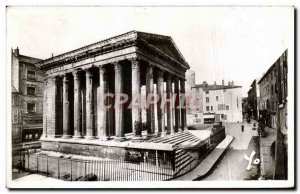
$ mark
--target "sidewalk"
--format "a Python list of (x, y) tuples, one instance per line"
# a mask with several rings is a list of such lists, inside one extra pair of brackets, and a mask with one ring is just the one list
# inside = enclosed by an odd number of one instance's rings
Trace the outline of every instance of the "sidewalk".
[(223, 154), (227, 149), (233, 140), (233, 138), (234, 137), (227, 135), (225, 139), (204, 159), (197, 167), (190, 172), (180, 177), (178, 177), (171, 180), (180, 181), (191, 181), (196, 179), (200, 179), (200, 178), (205, 176), (213, 167), (218, 160)]
[(261, 176), (265, 178), (266, 179), (273, 179), (274, 169), (274, 165), (275, 165), (274, 161), (275, 157), (275, 144), (277, 132), (275, 129), (267, 127), (265, 127), (265, 133), (266, 133), (265, 137), (261, 137), (260, 148), (261, 168)]

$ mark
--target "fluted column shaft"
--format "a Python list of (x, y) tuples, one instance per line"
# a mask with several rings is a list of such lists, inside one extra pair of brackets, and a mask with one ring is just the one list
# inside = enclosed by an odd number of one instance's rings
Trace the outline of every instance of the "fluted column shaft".
[(180, 83), (180, 91), (182, 99), (180, 100), (181, 104), (181, 127), (182, 131), (187, 129), (186, 116), (186, 106), (185, 91), (185, 80), (182, 80), (181, 78)]
[[(155, 136), (155, 123), (154, 108), (154, 104), (152, 103), (149, 104), (146, 104), (147, 109), (146, 107), (147, 126), (147, 137), (150, 138)], [(147, 67), (146, 74), (146, 91), (147, 103), (148, 103), (153, 100), (150, 99), (153, 98), (154, 98), (154, 94), (153, 75), (153, 67), (154, 66), (150, 65)]]
[(132, 64), (132, 100), (135, 100), (131, 103), (133, 104), (132, 109), (132, 120), (133, 132), (133, 136), (132, 140), (137, 140), (135, 141), (142, 140), (141, 130), (142, 132), (142, 118), (141, 113), (142, 109), (141, 100), (141, 95), (140, 76), (140, 66), (139, 62), (141, 62), (137, 59), (133, 59), (131, 60)]
[(79, 71), (75, 71), (73, 72), (74, 84), (74, 134), (73, 138), (81, 138), (82, 136), (82, 111), (81, 94), (81, 90), (80, 73)]
[(125, 140), (124, 123), (124, 110), (123, 104), (120, 104), (120, 101), (122, 101), (121, 97), (122, 98), (121, 94), (123, 93), (123, 78), (122, 71), (123, 73), (123, 68), (120, 63), (116, 63), (114, 64), (115, 74), (115, 115), (116, 136), (115, 140), (120, 141), (121, 141)]
[(93, 121), (94, 119), (93, 100), (93, 75), (90, 69), (87, 69), (86, 72), (86, 134), (85, 138), (88, 139), (94, 139), (95, 137), (94, 125)]
[(157, 136), (161, 136), (161, 135), (165, 128), (164, 113), (164, 107), (162, 107), (162, 105), (163, 99), (162, 101), (164, 90), (164, 81), (163, 72), (162, 70), (158, 70), (157, 77), (157, 95), (159, 99), (157, 103), (157, 108), (158, 132)]
[(174, 92), (176, 96), (174, 105), (175, 111), (175, 124), (174, 131), (177, 132), (179, 131), (180, 119), (180, 111), (178, 107), (179, 107), (179, 80), (177, 76), (174, 81)]
[(166, 106), (167, 104), (167, 129), (166, 134), (169, 134), (175, 131), (172, 130), (174, 130), (173, 127), (173, 123), (172, 118), (173, 120), (172, 111), (172, 96), (173, 98), (172, 93), (172, 78), (170, 74), (168, 74), (167, 77), (166, 94), (167, 92), (167, 101)]
[(98, 134), (98, 138), (101, 140), (107, 140), (108, 138), (107, 123), (107, 119), (108, 111), (106, 107), (107, 103), (106, 104), (107, 100), (105, 97), (106, 92), (107, 94), (107, 77), (105, 73), (105, 71), (106, 71), (104, 67), (100, 66), (99, 69), (99, 85), (100, 83), (99, 89), (99, 93), (97, 107), (98, 115), (97, 113), (98, 119), (97, 117), (98, 126), (97, 124), (98, 130), (97, 128)]
[(69, 80), (66, 74), (63, 77), (63, 134), (62, 138), (71, 138), (70, 120), (70, 112), (69, 95)]

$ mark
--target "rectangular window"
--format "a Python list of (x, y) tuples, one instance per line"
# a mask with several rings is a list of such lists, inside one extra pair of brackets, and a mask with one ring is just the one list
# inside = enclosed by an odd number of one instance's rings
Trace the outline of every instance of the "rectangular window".
[(218, 104), (218, 110), (225, 110), (225, 105), (223, 104)]
[(35, 112), (36, 112), (36, 104), (34, 103), (27, 103), (27, 111), (28, 113)]
[(14, 106), (18, 106), (18, 95), (13, 95), (13, 103), (12, 101), (13, 105)]
[(221, 114), (221, 118), (224, 119), (224, 114)]
[(211, 111), (213, 111), (213, 106), (211, 106)]
[(36, 88), (33, 86), (27, 86), (27, 95), (35, 95), (36, 93)]
[(229, 110), (229, 105), (226, 105), (226, 110)]
[(209, 106), (206, 106), (206, 111), (209, 111)]
[(216, 96), (216, 101), (218, 101), (218, 96)]
[(224, 118), (224, 120), (227, 120), (227, 115), (225, 113)]
[(13, 122), (14, 124), (18, 123), (18, 110), (13, 110)]
[(27, 79), (30, 79), (35, 80), (36, 79), (36, 75), (34, 70), (27, 70)]
[(205, 91), (206, 94), (209, 94), (209, 91)]
[(206, 97), (206, 103), (209, 103), (209, 97)]

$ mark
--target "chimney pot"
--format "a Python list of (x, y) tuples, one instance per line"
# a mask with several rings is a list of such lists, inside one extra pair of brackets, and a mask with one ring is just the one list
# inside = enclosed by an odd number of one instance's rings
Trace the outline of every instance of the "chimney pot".
[(234, 86), (234, 81), (232, 81), (231, 86)]
[(222, 80), (222, 84), (224, 87), (224, 80)]

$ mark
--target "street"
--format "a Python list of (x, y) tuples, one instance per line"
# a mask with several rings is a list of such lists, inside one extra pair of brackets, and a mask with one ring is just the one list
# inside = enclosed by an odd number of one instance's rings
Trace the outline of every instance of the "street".
[(259, 158), (259, 143), (256, 129), (252, 131), (253, 123), (249, 124), (245, 122), (243, 124), (245, 127), (244, 132), (241, 131), (241, 123), (235, 123), (225, 124), (226, 134), (235, 137), (229, 149), (222, 158), (221, 157), (214, 168), (203, 180), (249, 180), (258, 179), (259, 175), (259, 165), (252, 164), (250, 170), (246, 170), (249, 161), (244, 158), (245, 153), (249, 157), (252, 151), (256, 151), (253, 159)]

